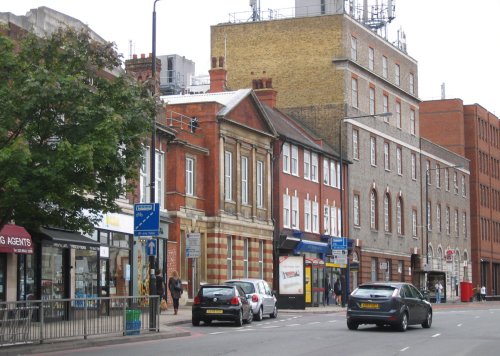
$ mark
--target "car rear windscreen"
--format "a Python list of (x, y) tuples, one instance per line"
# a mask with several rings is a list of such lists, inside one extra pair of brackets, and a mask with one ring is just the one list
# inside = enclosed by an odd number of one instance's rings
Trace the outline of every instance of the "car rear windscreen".
[(241, 287), (245, 293), (246, 294), (251, 294), (255, 292), (255, 289), (253, 283), (249, 282), (237, 281), (230, 281), (232, 282), (227, 282), (228, 284), (237, 285)]
[(390, 297), (393, 295), (394, 291), (396, 288), (391, 286), (361, 286), (356, 290), (354, 291), (352, 295), (357, 297), (376, 298), (385, 298)]
[(228, 296), (232, 296), (233, 294), (233, 288), (229, 287), (206, 287), (202, 288), (202, 296), (205, 297), (213, 297)]

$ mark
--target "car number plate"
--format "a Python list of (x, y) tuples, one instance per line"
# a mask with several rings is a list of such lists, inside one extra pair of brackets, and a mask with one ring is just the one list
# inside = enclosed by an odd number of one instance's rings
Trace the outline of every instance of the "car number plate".
[(361, 303), (360, 306), (361, 308), (366, 309), (379, 309), (379, 304), (375, 303)]
[(219, 310), (210, 309), (206, 310), (206, 314), (223, 314), (223, 310)]

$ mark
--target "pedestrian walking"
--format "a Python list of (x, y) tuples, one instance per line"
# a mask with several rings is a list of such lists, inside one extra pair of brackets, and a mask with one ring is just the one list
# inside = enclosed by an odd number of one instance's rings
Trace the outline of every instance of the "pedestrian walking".
[(483, 285), (480, 290), (481, 300), (481, 301), (485, 302), (486, 298), (486, 287)]
[(436, 299), (436, 303), (441, 303), (443, 288), (443, 287), (440, 280), (435, 285), (435, 291)]
[(156, 284), (156, 289), (157, 295), (159, 296), (160, 310), (160, 314), (162, 310), (166, 310), (166, 297), (164, 289), (164, 282), (162, 272), (159, 268), (156, 274), (156, 280), (155, 278)]
[(326, 286), (325, 297), (326, 305), (329, 305), (330, 303), (330, 297), (332, 294), (331, 282), (327, 281)]
[(337, 305), (341, 305), (342, 295), (342, 288), (340, 280), (338, 277), (334, 284), (334, 291), (336, 302)]
[(174, 311), (174, 315), (177, 315), (179, 306), (179, 300), (183, 292), (181, 279), (180, 281), (178, 272), (175, 270), (173, 270), (168, 282), (168, 288), (171, 294), (172, 299), (173, 301)]

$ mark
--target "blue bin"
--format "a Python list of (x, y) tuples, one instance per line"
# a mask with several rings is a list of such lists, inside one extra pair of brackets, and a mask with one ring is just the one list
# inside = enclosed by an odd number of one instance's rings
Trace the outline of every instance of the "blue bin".
[(135, 321), (126, 321), (126, 329), (125, 334), (128, 335), (139, 335), (140, 333), (141, 325), (141, 321), (139, 320)]

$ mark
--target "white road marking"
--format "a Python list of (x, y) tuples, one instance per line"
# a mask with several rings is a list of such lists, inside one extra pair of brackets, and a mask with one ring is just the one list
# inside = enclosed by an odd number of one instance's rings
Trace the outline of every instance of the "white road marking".
[(239, 329), (236, 331), (253, 331), (256, 329), (246, 328), (241, 328), (243, 329)]
[(270, 328), (277, 328), (281, 326), (276, 325), (272, 325), (270, 326), (266, 326), (262, 327), (265, 329)]
[(288, 327), (299, 326), (302, 324), (290, 324), (285, 326), (287, 326)]
[(337, 322), (337, 320), (331, 320), (327, 322), (333, 323)]
[(308, 325), (318, 324), (321, 322), (309, 322)]
[(439, 332), (438, 334), (436, 334), (432, 336), (433, 338), (437, 337), (441, 335)]
[(208, 333), (211, 335), (223, 334), (226, 332), (214, 332), (212, 333)]
[(460, 327), (462, 326), (462, 323), (461, 323), (456, 326)]
[(409, 347), (406, 347), (402, 349), (399, 351), (403, 352), (409, 349)]

